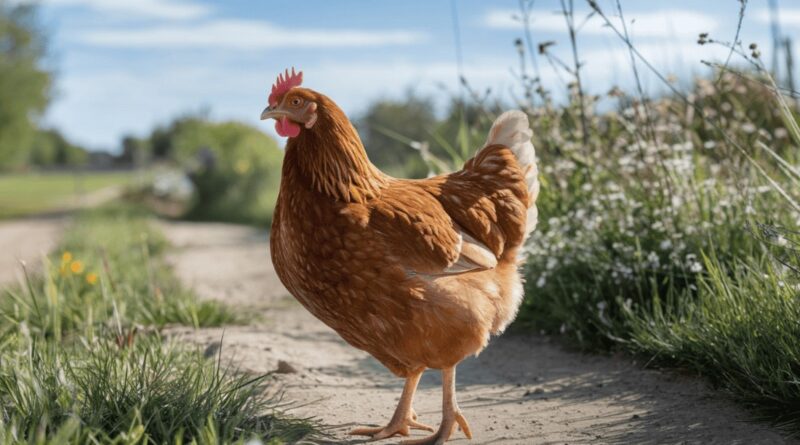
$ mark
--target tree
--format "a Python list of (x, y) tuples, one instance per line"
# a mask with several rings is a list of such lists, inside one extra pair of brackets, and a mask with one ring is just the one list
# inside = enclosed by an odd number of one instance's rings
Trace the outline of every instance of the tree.
[(26, 160), (30, 165), (39, 166), (71, 166), (84, 165), (88, 160), (88, 152), (83, 148), (70, 143), (58, 130), (54, 129), (38, 130), (34, 135)]
[[(237, 122), (214, 122), (201, 115), (186, 115), (177, 118), (167, 125), (155, 128), (146, 144), (154, 159), (173, 161), (186, 171), (194, 186), (194, 199), (185, 216), (190, 219), (207, 220), (222, 220), (248, 223), (265, 224), (269, 222), (277, 193), (280, 176), (282, 153), (273, 139), (256, 128)], [(142, 142), (129, 138), (122, 145), (133, 148)]]
[(29, 4), (10, 4), (5, 0), (0, 0), (0, 169), (12, 168), (26, 162), (31, 145), (36, 135), (36, 120), (48, 105), (51, 82), (51, 74), (42, 67), (46, 52), (44, 35), (36, 25), (36, 8)]
[(126, 165), (130, 165), (139, 166), (144, 164), (150, 156), (148, 152), (148, 147), (151, 142), (145, 139), (138, 138), (131, 135), (124, 135), (121, 141), (122, 153), (117, 157), (117, 162)]

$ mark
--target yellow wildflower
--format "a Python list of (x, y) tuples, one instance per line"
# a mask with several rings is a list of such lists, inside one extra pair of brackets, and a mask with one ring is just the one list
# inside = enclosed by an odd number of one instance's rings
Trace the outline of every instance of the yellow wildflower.
[(70, 267), (70, 271), (75, 274), (79, 274), (83, 272), (84, 269), (84, 265), (80, 260), (76, 260), (71, 262)]
[(72, 261), (73, 257), (73, 255), (68, 251), (64, 251), (62, 255), (62, 263), (69, 263)]
[(98, 275), (95, 272), (91, 272), (87, 274), (85, 279), (88, 284), (93, 285), (97, 283), (98, 279)]
[(237, 173), (241, 175), (248, 173), (251, 167), (250, 162), (244, 159), (239, 159), (235, 164), (234, 168)]

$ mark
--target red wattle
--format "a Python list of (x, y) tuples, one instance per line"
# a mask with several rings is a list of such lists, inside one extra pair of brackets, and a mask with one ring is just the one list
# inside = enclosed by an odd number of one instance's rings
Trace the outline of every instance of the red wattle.
[(295, 137), (299, 134), (301, 129), (299, 125), (291, 121), (287, 117), (283, 117), (276, 120), (275, 129), (278, 134), (283, 137)]

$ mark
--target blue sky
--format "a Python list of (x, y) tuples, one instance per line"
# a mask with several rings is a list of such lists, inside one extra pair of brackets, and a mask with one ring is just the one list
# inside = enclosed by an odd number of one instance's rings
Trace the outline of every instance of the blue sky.
[[(208, 109), (214, 119), (240, 119), (272, 133), (272, 125), (258, 122), (270, 86), (279, 71), (291, 66), (304, 70), (305, 84), (332, 97), (350, 114), (355, 116), (377, 97), (401, 97), (408, 88), (444, 97), (440, 90), (458, 91), (452, 0), (369, 1), (365, 0), (250, 1), (158, 0), (41, 0), (42, 22), (50, 34), (51, 64), (57, 69), (56, 98), (44, 121), (64, 131), (71, 139), (95, 149), (116, 149), (123, 134), (145, 135), (153, 126), (186, 112)], [(722, 48), (696, 45), (697, 33), (706, 31), (721, 39), (732, 40), (738, 12), (737, 0), (621, 0), (637, 46), (660, 70), (686, 80), (707, 70), (699, 60), (721, 60), (726, 53)], [(457, 0), (465, 76), (478, 88), (490, 87), (504, 95), (514, 94), (516, 86), (512, 72), (519, 65), (512, 43), (522, 30), (512, 17), (518, 6), (517, 0)], [(596, 17), (585, 24), (578, 37), (587, 86), (592, 93), (605, 93), (613, 85), (631, 87), (631, 71), (627, 53), (608, 28)], [(553, 51), (567, 61), (569, 56), (563, 17), (554, 13), (559, 7), (559, 0), (537, 0), (534, 6), (533, 41), (557, 41)], [(770, 38), (766, 0), (750, 0), (742, 36), (744, 43), (758, 42), (769, 61)], [(800, 46), (800, 1), (779, 0), (782, 32), (795, 39), (795, 50)], [(540, 60), (544, 82), (557, 92), (563, 90), (559, 78)], [(654, 93), (660, 88), (652, 77), (645, 76), (645, 84)], [(588, 9), (584, 1), (574, 0), (580, 18)], [(609, 13), (615, 10), (612, 0), (598, 1)]]

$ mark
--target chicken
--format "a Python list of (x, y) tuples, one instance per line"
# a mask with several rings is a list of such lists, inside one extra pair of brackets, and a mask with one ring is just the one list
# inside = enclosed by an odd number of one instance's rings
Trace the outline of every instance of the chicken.
[(443, 410), (440, 428), (428, 438), (403, 442), (410, 444), (442, 444), (450, 437), (456, 424), (471, 439), (470, 428), (455, 399), (455, 369), (460, 360), (484, 350), (491, 334), (500, 334), (514, 318), (523, 296), (520, 273), (521, 247), (537, 221), (538, 174), (527, 116), (519, 111), (507, 111), (494, 122), (484, 147), (457, 172), (421, 180), (391, 178), (369, 162), (358, 133), (340, 108), (327, 96), (301, 86), (302, 72), (279, 75), (261, 119), (274, 118), (278, 135), (288, 137), (279, 192), (270, 238), (272, 261), (283, 284), (306, 309), (337, 332), (349, 344), (370, 354), (406, 382), (394, 415), (384, 428), (357, 428), (350, 433), (379, 439), (408, 434), (411, 428), (435, 430), (419, 422), (411, 404), (422, 372), (428, 368), (441, 370), (443, 378)]

